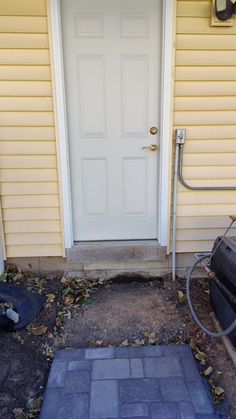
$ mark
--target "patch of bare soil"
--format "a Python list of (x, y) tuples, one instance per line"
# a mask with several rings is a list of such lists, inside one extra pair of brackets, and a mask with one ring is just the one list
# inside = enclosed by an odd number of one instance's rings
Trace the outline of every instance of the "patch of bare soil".
[[(198, 361), (199, 370), (205, 377), (205, 381), (209, 383), (212, 394), (218, 406), (222, 418), (236, 419), (236, 401), (235, 397), (236, 377), (234, 368), (221, 340), (208, 337), (202, 333), (192, 320), (185, 298), (185, 281), (179, 278), (174, 284), (169, 277), (144, 280), (140, 277), (125, 278), (120, 277), (111, 282), (100, 280), (94, 281), (61, 278), (57, 276), (38, 278), (14, 272), (8, 275), (8, 280), (21, 286), (46, 295), (47, 301), (44, 309), (32, 325), (16, 333), (1, 333), (0, 350), (0, 418), (38, 418), (41, 403), (54, 353), (58, 348), (73, 347), (88, 347), (140, 345), (148, 344), (189, 343)], [(204, 281), (200, 281), (198, 286), (194, 289), (194, 300), (197, 308), (206, 324), (213, 329), (209, 315), (210, 310), (208, 290)]]
[(109, 288), (101, 290), (93, 295), (91, 304), (80, 308), (80, 310), (73, 309), (71, 319), (66, 320), (64, 328), (64, 343), (66, 346), (81, 347), (86, 347), (97, 341), (101, 341), (105, 344), (110, 344), (119, 345), (125, 340), (132, 341), (135, 339), (143, 339), (145, 333), (151, 332), (155, 332), (158, 337), (158, 343), (165, 343), (178, 338), (184, 334), (186, 326), (180, 319), (175, 318), (176, 308), (171, 299), (164, 291), (161, 281), (153, 282), (147, 283), (140, 283), (134, 282), (127, 284), (112, 284)]

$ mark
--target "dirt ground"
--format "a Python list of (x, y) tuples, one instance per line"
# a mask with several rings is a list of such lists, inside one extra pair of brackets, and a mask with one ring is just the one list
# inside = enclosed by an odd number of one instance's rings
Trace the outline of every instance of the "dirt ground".
[[(47, 299), (44, 309), (32, 324), (16, 333), (0, 333), (0, 418), (36, 419), (39, 415), (40, 407), (54, 353), (58, 348), (73, 347), (87, 347), (140, 345), (147, 344), (190, 343), (198, 363), (199, 369), (202, 374), (206, 371), (205, 382), (209, 385), (222, 418), (229, 419), (236, 419), (236, 400), (235, 396), (236, 376), (234, 368), (221, 340), (209, 338), (203, 334), (193, 322), (185, 298), (185, 281), (179, 278), (174, 284), (169, 277), (144, 280), (140, 277), (120, 277), (111, 282), (106, 282), (101, 280), (91, 281), (78, 279), (68, 280), (59, 276), (51, 275), (39, 278), (9, 269), (7, 281), (45, 295)], [(204, 283), (200, 283), (194, 295), (202, 316), (208, 325), (212, 328), (209, 318), (208, 292)]]

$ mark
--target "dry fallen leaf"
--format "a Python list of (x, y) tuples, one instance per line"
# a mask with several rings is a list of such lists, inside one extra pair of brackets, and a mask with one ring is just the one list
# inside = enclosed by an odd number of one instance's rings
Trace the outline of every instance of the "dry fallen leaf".
[(223, 388), (219, 386), (216, 386), (214, 391), (217, 396), (221, 395), (225, 392)]
[(203, 376), (208, 376), (212, 374), (214, 370), (212, 366), (209, 366), (206, 370), (204, 370), (203, 374), (205, 375)]
[(135, 346), (143, 346), (145, 344), (145, 340), (140, 338), (135, 338), (137, 339), (134, 339), (132, 344), (130, 345)]
[(103, 285), (106, 280), (105, 278), (100, 278), (98, 281), (99, 284), (102, 285)]
[(29, 398), (26, 404), (25, 411), (25, 417), (28, 419), (34, 419), (38, 418), (42, 401), (42, 397), (35, 398), (31, 397), (32, 398)]
[(74, 297), (71, 295), (67, 295), (63, 300), (63, 301), (66, 306), (70, 305), (74, 303)]
[(53, 358), (55, 354), (55, 352), (54, 348), (53, 348), (49, 345), (46, 343), (41, 346), (42, 347), (42, 351), (43, 355), (47, 356), (45, 357)]
[(15, 274), (17, 275), (14, 275), (13, 280), (14, 281), (18, 281), (22, 279), (23, 277), (22, 273), (20, 271)]
[(195, 350), (196, 348), (196, 353), (194, 353), (195, 358), (203, 365), (206, 365), (207, 360), (207, 356), (204, 352), (200, 351), (196, 346)]
[(32, 326), (31, 328), (31, 332), (33, 335), (40, 336), (44, 334), (44, 332), (45, 334), (47, 330), (47, 326), (41, 325), (37, 326)]
[(153, 345), (155, 345), (157, 342), (157, 337), (155, 332), (147, 332), (145, 333), (144, 334), (144, 335), (147, 339), (148, 337), (148, 344)]
[(21, 344), (22, 344), (24, 343), (24, 339), (20, 336), (18, 332), (13, 332), (15, 333), (11, 333), (13, 334), (11, 335), (14, 340)]
[[(152, 332), (149, 337), (149, 341), (150, 345), (151, 343), (155, 343), (157, 339), (156, 334), (155, 332)], [(152, 342), (153, 341), (155, 342)]]
[(53, 293), (49, 293), (51, 294), (47, 294), (47, 302), (52, 303), (54, 302), (56, 297), (55, 296)]
[(24, 419), (28, 417), (24, 414), (24, 410), (21, 408), (14, 408), (13, 411), (13, 413), (16, 419)]
[(194, 338), (191, 338), (190, 341), (190, 348), (193, 350), (197, 349), (196, 348), (196, 342)]
[(213, 393), (214, 397), (218, 400), (223, 398), (225, 393), (224, 389), (222, 387), (218, 386), (213, 389)]
[(61, 282), (62, 284), (66, 284), (67, 283), (67, 279), (64, 277), (62, 277)]
[(186, 296), (182, 291), (178, 291), (178, 299), (180, 304), (181, 304), (186, 300)]

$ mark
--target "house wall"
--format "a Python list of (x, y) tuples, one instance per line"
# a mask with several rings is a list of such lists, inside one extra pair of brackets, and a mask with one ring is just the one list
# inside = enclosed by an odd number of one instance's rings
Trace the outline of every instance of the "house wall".
[(6, 257), (53, 256), (63, 255), (63, 251), (61, 228), (61, 217), (59, 199), (58, 173), (56, 151), (49, 49), (46, 4), (46, 0), (0, 0), (0, 172), (0, 190), (6, 250)]
[[(236, 17), (232, 27), (210, 27), (211, 18), (211, 1), (205, 1), (177, 0), (177, 28), (176, 43), (174, 105), (174, 128), (180, 127), (187, 129), (187, 138), (184, 150), (184, 176), (188, 183), (195, 186), (236, 186)], [(222, 234), (229, 221), (227, 215), (236, 213), (236, 191), (191, 191), (185, 188), (179, 182), (178, 187), (177, 224), (177, 252), (188, 252), (210, 250), (213, 242), (217, 235)]]

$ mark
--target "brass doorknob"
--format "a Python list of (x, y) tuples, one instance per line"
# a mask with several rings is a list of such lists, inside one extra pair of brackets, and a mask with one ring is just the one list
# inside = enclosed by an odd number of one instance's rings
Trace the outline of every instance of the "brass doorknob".
[(156, 144), (152, 144), (148, 146), (143, 146), (142, 149), (144, 150), (157, 151), (158, 150), (158, 146)]
[(149, 147), (150, 150), (153, 151), (157, 151), (158, 148), (156, 144), (151, 144)]
[(150, 132), (152, 135), (156, 135), (158, 131), (157, 127), (154, 126), (150, 128)]

